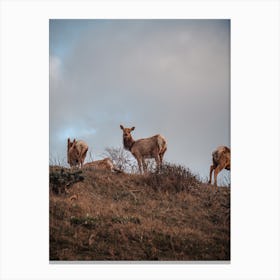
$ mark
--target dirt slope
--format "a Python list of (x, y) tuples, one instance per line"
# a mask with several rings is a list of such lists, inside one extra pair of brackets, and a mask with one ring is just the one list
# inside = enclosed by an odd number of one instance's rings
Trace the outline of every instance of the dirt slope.
[(116, 174), (105, 171), (93, 171), (87, 170), (71, 172), (71, 170), (50, 166), (50, 260), (166, 260), (230, 260), (230, 188), (226, 187), (215, 188), (202, 183), (187, 170), (182, 167), (169, 165), (159, 174), (140, 175)]

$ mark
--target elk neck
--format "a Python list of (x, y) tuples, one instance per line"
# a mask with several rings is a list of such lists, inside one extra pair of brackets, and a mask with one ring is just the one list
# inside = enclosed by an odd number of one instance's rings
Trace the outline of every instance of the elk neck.
[(131, 135), (129, 136), (124, 136), (123, 139), (123, 144), (125, 149), (131, 151), (132, 147), (133, 146), (135, 142), (132, 137)]

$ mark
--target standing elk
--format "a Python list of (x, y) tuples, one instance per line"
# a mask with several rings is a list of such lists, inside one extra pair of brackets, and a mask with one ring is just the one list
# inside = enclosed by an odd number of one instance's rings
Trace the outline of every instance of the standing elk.
[(86, 168), (96, 170), (106, 170), (119, 173), (122, 173), (122, 171), (114, 166), (113, 161), (109, 158), (108, 157), (101, 160), (98, 160), (90, 162), (84, 164), (84, 168)]
[(88, 149), (88, 145), (84, 142), (85, 141), (79, 140), (77, 142), (75, 138), (72, 143), (70, 140), (70, 138), (68, 138), (67, 147), (67, 162), (69, 163), (70, 167), (74, 167), (77, 166), (82, 168), (84, 160), (85, 160)]
[(157, 166), (157, 171), (161, 167), (163, 159), (164, 154), (167, 149), (167, 143), (164, 137), (158, 134), (148, 138), (138, 139), (140, 140), (134, 140), (131, 135), (131, 133), (136, 127), (128, 128), (124, 128), (121, 124), (120, 127), (123, 131), (123, 144), (125, 149), (130, 151), (137, 161), (140, 173), (142, 174), (142, 168), (145, 174), (147, 171), (147, 166), (145, 162), (145, 158), (154, 158), (156, 162)]
[(219, 146), (212, 154), (212, 160), (213, 164), (210, 167), (210, 173), (209, 180), (209, 184), (211, 184), (211, 180), (213, 169), (214, 171), (214, 185), (217, 186), (217, 179), (218, 173), (224, 169), (230, 170), (230, 148), (229, 148), (225, 146)]

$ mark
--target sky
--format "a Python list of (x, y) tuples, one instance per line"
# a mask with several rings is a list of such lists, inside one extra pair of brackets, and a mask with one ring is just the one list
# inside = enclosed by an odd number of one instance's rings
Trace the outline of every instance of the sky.
[(66, 162), (67, 137), (85, 140), (88, 144), (91, 157), (87, 156), (86, 161), (102, 158), (106, 147), (122, 147), (122, 132), (119, 126), (129, 127), (136, 126), (133, 135), (134, 139), (144, 138), (160, 133), (166, 138), (168, 147), (164, 160), (173, 163), (183, 165), (203, 178), (208, 176), (212, 151), (220, 145), (230, 146), (230, 20), (225, 19), (195, 20), (182, 19), (178, 20), (169, 19), (161, 20), (107, 20), (103, 19), (89, 20), (76, 20), (54, 19), (49, 21), (49, 57), (50, 61), (49, 76), (50, 93), (49, 104), (50, 162)]

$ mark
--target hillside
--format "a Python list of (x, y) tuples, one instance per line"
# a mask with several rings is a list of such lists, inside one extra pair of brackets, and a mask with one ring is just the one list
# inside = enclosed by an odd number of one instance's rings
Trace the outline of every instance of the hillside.
[(145, 260), (230, 260), (230, 188), (226, 187), (215, 188), (201, 182), (187, 170), (179, 166), (166, 165), (161, 174), (151, 173), (147, 175), (129, 174), (117, 174), (106, 171), (79, 170), (73, 171), (60, 167), (50, 166), (50, 260), (132, 260), (136, 261)]

